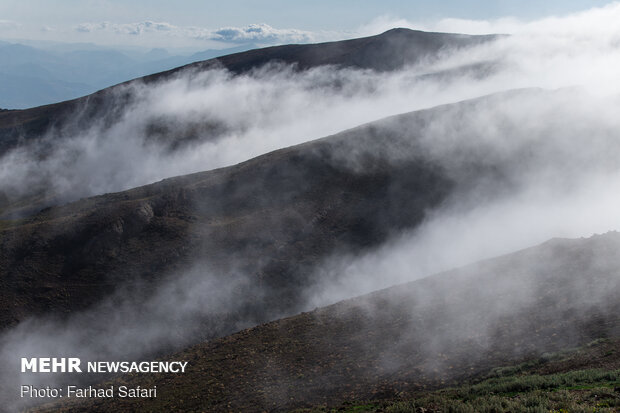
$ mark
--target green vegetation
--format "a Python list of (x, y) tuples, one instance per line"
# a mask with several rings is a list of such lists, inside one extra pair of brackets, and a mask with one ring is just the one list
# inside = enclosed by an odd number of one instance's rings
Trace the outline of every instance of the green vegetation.
[(505, 376), (512, 369), (504, 369), (502, 377), (489, 378), (478, 383), (419, 394), (412, 399), (371, 404), (356, 404), (344, 405), (337, 409), (324, 409), (326, 408), (299, 410), (298, 412), (370, 412), (403, 413), (443, 412), (450, 413), (491, 413), (508, 412), (547, 413), (551, 412), (592, 413), (616, 412), (620, 410), (620, 393), (618, 389), (620, 382), (620, 370), (609, 371), (599, 370), (582, 370), (559, 374), (543, 375), (533, 374)]

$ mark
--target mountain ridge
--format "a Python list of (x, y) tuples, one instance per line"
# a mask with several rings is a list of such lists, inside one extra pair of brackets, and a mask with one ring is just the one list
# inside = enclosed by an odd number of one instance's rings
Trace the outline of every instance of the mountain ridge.
[(139, 81), (146, 83), (156, 82), (187, 70), (204, 70), (212, 68), (222, 67), (236, 74), (244, 73), (270, 62), (282, 62), (295, 65), (301, 70), (328, 64), (364, 69), (385, 70), (395, 70), (407, 64), (415, 63), (422, 58), (432, 57), (444, 48), (471, 46), (496, 39), (494, 35), (471, 36), (467, 35), (414, 31), (407, 29), (393, 29), (382, 34), (364, 38), (313, 44), (274, 46), (242, 52), (190, 64), (166, 71), (127, 81), (84, 97), (63, 102), (22, 110), (9, 110), (0, 112), (0, 154), (17, 145), (21, 136), (30, 139), (29, 135), (41, 135), (51, 127), (60, 127), (63, 123), (63, 119), (79, 109), (89, 114), (86, 121), (108, 112), (113, 113), (111, 109), (127, 103), (130, 96), (125, 95), (109, 103), (111, 92), (128, 84)]

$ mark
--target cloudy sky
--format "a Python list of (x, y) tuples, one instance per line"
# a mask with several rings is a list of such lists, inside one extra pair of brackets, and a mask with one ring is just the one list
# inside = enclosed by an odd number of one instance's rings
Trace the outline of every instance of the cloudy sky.
[(274, 44), (330, 40), (372, 34), (396, 25), (422, 29), (467, 32), (510, 31), (516, 24), (551, 16), (562, 16), (595, 7), (602, 7), (612, 2), (603, 0), (548, 0), (544, 2), (529, 0), (451, 0), (433, 1), (411, 0), (357, 1), (352, 0), (303, 2), (288, 0), (231, 0), (226, 2), (202, 0), (129, 0), (1, 0), (0, 5), (0, 40), (43, 40), (67, 42), (87, 42), (110, 46), (181, 47), (197, 49), (222, 48), (241, 43)]

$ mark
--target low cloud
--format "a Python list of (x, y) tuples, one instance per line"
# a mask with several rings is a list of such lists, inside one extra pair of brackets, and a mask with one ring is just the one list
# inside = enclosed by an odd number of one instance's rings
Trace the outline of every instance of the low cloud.
[(121, 24), (108, 22), (92, 23), (83, 23), (75, 27), (75, 30), (79, 32), (86, 33), (102, 31), (112, 32), (116, 34), (121, 34), (138, 35), (155, 32), (166, 32), (181, 31), (182, 29), (165, 22), (143, 21), (145, 22)]
[(3, 29), (13, 29), (21, 27), (21, 24), (17, 22), (10, 20), (0, 19), (0, 30)]
[(370, 35), (379, 33), (394, 27), (400, 27), (427, 31), (472, 34), (504, 34), (539, 35), (552, 32), (554, 36), (574, 37), (578, 33), (581, 38), (596, 39), (601, 40), (601, 36), (618, 38), (620, 31), (616, 23), (620, 18), (620, 2), (614, 2), (607, 5), (569, 14), (565, 16), (553, 16), (531, 21), (526, 21), (513, 17), (503, 17), (495, 19), (480, 20), (474, 19), (448, 18), (441, 19), (434, 22), (417, 22), (389, 15), (381, 16), (364, 25), (357, 30), (360, 35)]
[(266, 24), (252, 24), (245, 27), (228, 27), (219, 29), (214, 31), (207, 36), (211, 40), (216, 40), (228, 42), (243, 43), (247, 42), (268, 43), (288, 43), (292, 42), (299, 43), (306, 43), (314, 40), (315, 35), (311, 32), (294, 29), (276, 29)]

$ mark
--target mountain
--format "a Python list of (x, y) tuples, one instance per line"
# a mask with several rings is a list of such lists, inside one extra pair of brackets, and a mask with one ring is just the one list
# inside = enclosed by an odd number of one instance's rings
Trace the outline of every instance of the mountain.
[[(233, 73), (242, 73), (270, 62), (280, 62), (297, 65), (302, 70), (323, 65), (333, 65), (381, 71), (390, 71), (420, 62), (424, 59), (434, 59), (441, 52), (475, 45), (497, 39), (498, 35), (469, 35), (427, 32), (398, 28), (379, 35), (363, 38), (315, 44), (277, 46), (224, 56), (216, 60)], [(179, 69), (147, 77), (149, 81), (174, 72)], [(213, 63), (206, 61), (198, 65), (207, 67)]]
[[(156, 398), (80, 400), (54, 406), (58, 411), (71, 412), (96, 406), (98, 411), (287, 411), (307, 407), (353, 409), (349, 403), (363, 401), (369, 412), (373, 401), (419, 399), (429, 390), (446, 387), (488, 374), (494, 368), (529, 360), (528, 367), (517, 367), (522, 373), (535, 368), (541, 374), (591, 368), (619, 369), (618, 341), (576, 353), (550, 354), (586, 344), (596, 339), (619, 336), (620, 330), (620, 280), (619, 233), (613, 232), (584, 239), (554, 239), (538, 246), (433, 276), (241, 331), (230, 336), (198, 344), (164, 359), (189, 361), (189, 371), (184, 374), (125, 375), (103, 385), (161, 389)], [(514, 400), (531, 385), (525, 380), (512, 386), (504, 379), (502, 392), (513, 392), (502, 401)], [(561, 378), (554, 376), (556, 382), (546, 384), (550, 389), (561, 387)], [(474, 386), (462, 390), (471, 399), (475, 397)], [(617, 374), (610, 372), (611, 387)], [(494, 373), (507, 375), (510, 368)]]
[[(30, 163), (10, 159), (27, 154), (33, 169), (23, 175), (27, 182), (15, 188), (11, 182), (0, 189), (0, 217), (7, 219), (21, 218), (44, 208), (102, 192), (80, 189), (77, 183), (67, 182), (66, 189), (57, 189), (63, 178), (36, 166), (40, 164), (74, 162), (78, 161), (86, 148), (94, 148), (99, 145), (83, 142), (96, 134), (102, 143), (125, 138), (129, 144), (144, 147), (143, 154), (153, 149), (162, 152), (161, 156), (177, 153), (205, 143), (219, 144), (221, 140), (250, 129), (252, 125), (247, 125), (210, 114), (216, 107), (199, 116), (193, 116), (194, 110), (189, 107), (187, 113), (176, 119), (167, 113), (140, 116), (142, 109), (138, 106), (147, 104), (144, 95), (149, 90), (166, 92), (168, 83), (173, 87), (175, 76), (183, 72), (189, 79), (195, 77), (196, 72), (223, 66), (237, 73), (247, 72), (267, 62), (285, 62), (293, 64), (299, 69), (326, 64), (379, 70), (398, 69), (403, 65), (429, 59), (448, 50), (491, 40), (493, 36), (466, 36), (419, 32), (398, 29), (368, 38), (313, 45), (293, 45), (254, 50), (197, 63), (123, 84), (77, 100), (20, 111), (0, 111), (0, 155), (7, 156), (7, 165), (15, 162), (24, 167)], [(94, 163), (102, 168), (99, 180), (105, 180), (109, 174), (116, 175), (115, 171), (104, 165), (117, 162), (102, 155), (102, 159)], [(319, 86), (337, 94), (343, 83), (333, 78), (330, 84)], [(107, 189), (115, 191), (150, 182), (146, 178), (131, 185), (117, 185)], [(127, 122), (144, 122), (127, 131), (117, 131)], [(480, 67), (465, 69), (485, 73)], [(390, 46), (393, 57), (388, 57), (386, 51)], [(185, 121), (178, 121), (185, 116), (193, 117)], [(167, 83), (162, 83), (162, 79), (174, 79)], [(199, 171), (200, 167), (182, 172)], [(105, 137), (107, 131), (113, 136), (109, 139)], [(60, 151), (62, 159), (54, 159)], [(451, 76), (445, 73), (437, 76)], [(135, 117), (132, 110), (138, 110)]]
[[(301, 70), (324, 65), (333, 65), (383, 71), (399, 69), (406, 65), (417, 63), (424, 59), (431, 59), (446, 50), (471, 46), (495, 39), (496, 35), (474, 36), (454, 34), (432, 33), (402, 29), (393, 29), (380, 35), (357, 39), (316, 44), (276, 46), (236, 53), (204, 61), (194, 63), (134, 80), (133, 82), (142, 82), (147, 84), (167, 78), (186, 70), (203, 70), (215, 67), (223, 67), (237, 74), (246, 72), (270, 62), (280, 62), (296, 65)], [(113, 119), (122, 113), (123, 103), (131, 100), (130, 96), (115, 97), (114, 93), (121, 85), (77, 99), (30, 109), (5, 111), (0, 114), (0, 155), (19, 144), (20, 139), (33, 140), (45, 133), (52, 126), (61, 128), (77, 110), (84, 113), (77, 127), (84, 127), (96, 120)]]

